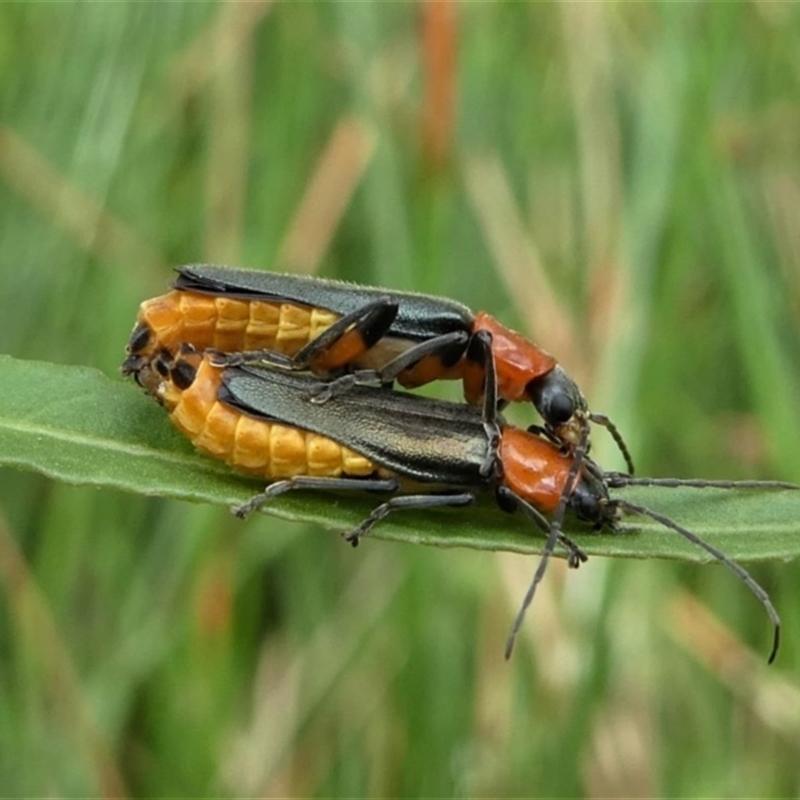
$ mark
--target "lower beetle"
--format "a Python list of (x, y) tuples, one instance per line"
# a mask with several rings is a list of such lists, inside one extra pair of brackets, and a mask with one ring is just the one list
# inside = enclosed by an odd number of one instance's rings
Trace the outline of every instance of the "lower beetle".
[[(519, 509), (547, 534), (544, 551), (505, 648), (507, 657), (551, 555), (559, 544), (566, 550), (571, 567), (587, 560), (584, 552), (560, 531), (567, 508), (597, 531), (615, 531), (623, 514), (643, 514), (690, 540), (737, 575), (764, 606), (775, 629), (770, 662), (775, 658), (779, 642), (780, 619), (766, 592), (743, 567), (692, 532), (659, 513), (609, 494), (609, 489), (632, 485), (697, 486), (798, 489), (795, 485), (776, 482), (687, 481), (636, 478), (616, 473), (604, 473), (585, 453), (585, 437), (571, 455), (534, 431), (507, 425), (497, 413), (491, 358), (488, 363), (487, 384), (482, 409), (359, 385), (321, 405), (312, 401), (319, 382), (313, 377), (271, 367), (240, 366), (223, 368), (185, 344), (174, 357), (163, 354), (141, 369), (136, 379), (166, 408), (174, 425), (201, 451), (241, 471), (275, 482), (235, 511), (241, 517), (289, 490), (365, 490), (392, 495), (344, 537), (354, 545), (388, 514), (399, 509), (470, 505), (481, 492), (492, 490), (503, 510)], [(489, 347), (483, 335), (477, 341)]]

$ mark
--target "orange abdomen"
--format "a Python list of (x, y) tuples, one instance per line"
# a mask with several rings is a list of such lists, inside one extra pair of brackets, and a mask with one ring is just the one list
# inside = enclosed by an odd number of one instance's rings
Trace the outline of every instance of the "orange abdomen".
[(368, 476), (379, 471), (378, 467), (366, 458), (330, 439), (304, 430), (251, 417), (216, 400), (221, 380), (221, 371), (204, 359), (200, 364), (195, 380), (189, 388), (181, 390), (167, 380), (158, 391), (157, 397), (167, 410), (174, 425), (202, 452), (226, 463), (240, 471), (270, 480), (306, 475), (322, 477)]
[(134, 355), (153, 356), (164, 349), (174, 353), (182, 343), (189, 343), (200, 351), (211, 348), (226, 352), (266, 349), (292, 356), (336, 321), (340, 316), (324, 309), (292, 304), (239, 299), (174, 290), (166, 294), (141, 303), (137, 319), (137, 328), (143, 325), (149, 328), (150, 336), (145, 346)]

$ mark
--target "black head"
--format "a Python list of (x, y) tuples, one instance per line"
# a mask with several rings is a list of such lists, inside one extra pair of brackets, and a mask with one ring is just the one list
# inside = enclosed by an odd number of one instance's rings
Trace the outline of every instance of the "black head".
[(573, 446), (577, 445), (587, 425), (588, 406), (584, 397), (574, 380), (558, 365), (549, 372), (531, 381), (528, 385), (528, 392), (534, 405), (549, 429), (560, 439)]
[(596, 530), (613, 531), (620, 517), (620, 511), (618, 503), (609, 497), (606, 481), (584, 468), (578, 481), (567, 502), (579, 520), (593, 524)]

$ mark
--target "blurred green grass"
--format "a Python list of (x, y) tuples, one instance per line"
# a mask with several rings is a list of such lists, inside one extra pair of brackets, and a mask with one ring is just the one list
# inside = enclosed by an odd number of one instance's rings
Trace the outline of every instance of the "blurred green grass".
[[(790, 4), (136, 4), (0, 4), (0, 351), (22, 358), (91, 365), (115, 375), (139, 301), (164, 290), (172, 264), (204, 260), (296, 270), (450, 295), (529, 332), (580, 379), (594, 408), (609, 414), (624, 431), (642, 474), (800, 480), (800, 315), (798, 9)], [(0, 475), (0, 791), (7, 796), (772, 796), (796, 794), (800, 710), (797, 565), (782, 563), (755, 568), (784, 617), (785, 642), (776, 666), (761, 663), (764, 617), (746, 590), (718, 568), (593, 560), (574, 575), (551, 569), (511, 664), (502, 661), (502, 642), (533, 565), (530, 559), (371, 542), (354, 551), (321, 530), (264, 518), (240, 523), (219, 510), (58, 485), (6, 469)], [(600, 431), (595, 445), (601, 462), (620, 466)]]

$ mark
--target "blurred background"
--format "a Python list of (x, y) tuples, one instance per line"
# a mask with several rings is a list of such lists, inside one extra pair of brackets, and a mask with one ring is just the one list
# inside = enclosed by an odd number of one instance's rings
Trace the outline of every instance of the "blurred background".
[[(91, 365), (115, 376), (140, 301), (166, 291), (173, 264), (206, 261), (329, 276), (450, 296), (522, 330), (554, 354), (581, 383), (593, 409), (609, 414), (623, 431), (642, 475), (800, 480), (800, 7), (776, 3), (420, 3), (82, 3), (0, 4), (0, 351), (22, 358)], [(800, 583), (794, 562), (753, 565), (783, 616), (785, 639), (776, 664), (766, 668), (769, 629), (762, 610), (740, 583), (719, 567), (594, 559), (574, 575), (553, 564), (510, 664), (503, 660), (503, 642), (535, 562), (524, 557), (368, 542), (354, 551), (329, 532), (262, 516), (241, 523), (220, 509), (58, 485), (36, 475), (0, 472), (0, 791), (4, 796), (201, 797), (796, 796), (800, 790)], [(593, 452), (609, 468), (623, 464), (600, 429)]]

